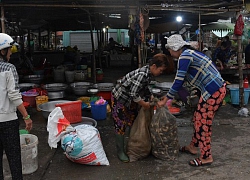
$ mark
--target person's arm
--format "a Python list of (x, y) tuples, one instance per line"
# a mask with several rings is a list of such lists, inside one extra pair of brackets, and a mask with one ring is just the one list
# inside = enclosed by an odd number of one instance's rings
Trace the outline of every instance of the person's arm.
[(30, 131), (32, 128), (32, 120), (30, 118), (30, 114), (29, 116), (23, 104), (23, 102), (21, 98), (21, 94), (19, 93), (18, 86), (18, 75), (16, 70), (13, 66), (13, 68), (11, 68), (11, 73), (9, 75), (7, 86), (8, 91), (8, 95), (10, 99), (14, 104), (20, 112), (22, 115), (26, 125), (26, 130)]
[(218, 48), (214, 50), (214, 53), (212, 53), (212, 60), (215, 64), (216, 63), (217, 57), (219, 50)]
[(157, 103), (158, 105), (158, 107), (162, 107), (165, 106), (168, 100), (169, 99), (165, 96)]
[(17, 107), (21, 114), (22, 114), (23, 118), (24, 121), (26, 125), (25, 129), (28, 131), (30, 131), (32, 128), (32, 121), (30, 116), (27, 112), (23, 104), (23, 103), (18, 106)]
[[(174, 81), (173, 85), (172, 86), (166, 96), (161, 99), (162, 100), (158, 102), (158, 106), (161, 107), (165, 106), (167, 102), (169, 99), (173, 99), (175, 95), (179, 90), (182, 86), (184, 82), (184, 79), (191, 63), (192, 56), (187, 53), (185, 56), (183, 56), (181, 55), (178, 60), (177, 71)], [(188, 57), (190, 58), (187, 58)]]
[(150, 103), (143, 100), (138, 93), (141, 87), (142, 80), (143, 81), (146, 77), (146, 75), (147, 74), (139, 72), (141, 73), (135, 74), (133, 78), (131, 78), (132, 83), (131, 83), (132, 85), (130, 89), (130, 96), (133, 97), (133, 101), (137, 103), (141, 106), (146, 109), (149, 109), (150, 107)]
[(119, 46), (123, 46), (121, 44), (115, 41), (114, 40), (115, 45)]
[(217, 59), (216, 63), (217, 62), (218, 62), (220, 66), (220, 70), (223, 70), (224, 68), (223, 64), (221, 60)]
[(172, 86), (167, 94), (167, 98), (169, 99), (173, 99), (175, 95), (179, 90), (182, 86), (184, 82), (184, 79), (186, 75), (188, 70), (191, 63), (192, 55), (188, 54), (190, 53), (185, 53), (180, 56), (178, 60), (177, 70), (173, 85)]
[(149, 109), (150, 107), (150, 103), (149, 102), (145, 102), (145, 101), (141, 99), (141, 100), (137, 102), (137, 103), (145, 109)]

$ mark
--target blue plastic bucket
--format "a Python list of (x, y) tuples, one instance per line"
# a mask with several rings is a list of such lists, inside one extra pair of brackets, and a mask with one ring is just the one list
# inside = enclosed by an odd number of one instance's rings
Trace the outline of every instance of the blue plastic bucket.
[(95, 104), (94, 100), (93, 102), (89, 103), (91, 104), (91, 111), (92, 117), (96, 120), (105, 120), (107, 116), (107, 106), (108, 102), (106, 100), (106, 103), (102, 105), (99, 105)]
[[(239, 96), (240, 96), (239, 92), (239, 88), (230, 88), (231, 103), (237, 105), (239, 105), (240, 100), (238, 99), (240, 99)], [(244, 104), (247, 105), (248, 103), (250, 91), (250, 88), (245, 88), (244, 91)]]

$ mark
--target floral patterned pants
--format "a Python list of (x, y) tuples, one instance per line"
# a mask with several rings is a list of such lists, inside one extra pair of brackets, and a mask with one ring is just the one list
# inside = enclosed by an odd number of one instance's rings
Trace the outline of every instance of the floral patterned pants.
[(226, 84), (225, 84), (217, 91), (206, 101), (203, 100), (202, 97), (199, 99), (199, 102), (193, 116), (194, 129), (194, 133), (190, 144), (196, 147), (200, 148), (202, 158), (205, 159), (211, 156), (211, 142), (212, 126), (212, 122), (214, 118), (215, 113), (219, 108), (222, 104), (224, 98), (226, 94)]
[(124, 135), (125, 131), (127, 126), (132, 126), (135, 119), (138, 114), (138, 104), (134, 102), (131, 102), (131, 104), (129, 108), (125, 106), (121, 103), (111, 96), (112, 118), (113, 117), (115, 129), (115, 133), (118, 134)]

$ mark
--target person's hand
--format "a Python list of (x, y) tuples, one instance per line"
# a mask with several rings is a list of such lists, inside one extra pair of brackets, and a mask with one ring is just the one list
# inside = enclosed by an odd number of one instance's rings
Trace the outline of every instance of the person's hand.
[(24, 121), (26, 125), (25, 129), (30, 132), (32, 128), (32, 120), (30, 119), (26, 120), (24, 120)]
[(221, 62), (220, 64), (220, 70), (223, 70), (224, 68), (223, 64)]
[(167, 101), (168, 101), (168, 98), (165, 96), (157, 103), (158, 107), (164, 107), (165, 106)]
[(146, 102), (142, 104), (142, 107), (145, 109), (150, 109), (150, 103), (148, 102)]

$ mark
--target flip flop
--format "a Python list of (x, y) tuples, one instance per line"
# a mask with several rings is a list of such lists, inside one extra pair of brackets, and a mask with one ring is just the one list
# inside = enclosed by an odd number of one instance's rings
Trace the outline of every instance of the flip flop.
[(185, 153), (193, 155), (196, 155), (198, 153), (193, 153), (186, 149), (186, 146), (182, 146), (179, 150), (181, 153)]
[(199, 159), (201, 158), (197, 158), (195, 159), (194, 159), (190, 161), (189, 160), (189, 165), (192, 166), (196, 167), (201, 166), (205, 166), (213, 164), (211, 163), (213, 162), (207, 163), (201, 163), (203, 162)]

